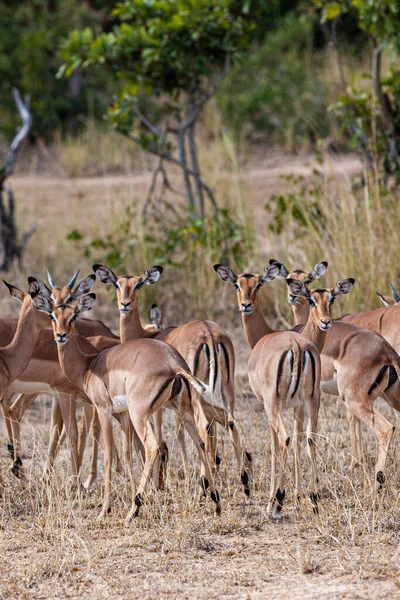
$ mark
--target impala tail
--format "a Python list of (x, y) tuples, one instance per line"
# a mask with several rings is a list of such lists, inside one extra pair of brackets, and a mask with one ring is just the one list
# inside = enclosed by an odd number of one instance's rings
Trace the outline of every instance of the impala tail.
[(206, 341), (199, 344), (196, 351), (193, 364), (193, 373), (195, 376), (199, 376), (202, 355), (204, 352), (205, 366), (202, 376), (203, 380), (207, 380), (207, 374), (208, 376), (208, 387), (211, 401), (214, 403), (218, 403), (221, 398), (221, 369), (219, 361), (220, 344), (218, 344), (218, 348), (211, 334), (209, 334)]

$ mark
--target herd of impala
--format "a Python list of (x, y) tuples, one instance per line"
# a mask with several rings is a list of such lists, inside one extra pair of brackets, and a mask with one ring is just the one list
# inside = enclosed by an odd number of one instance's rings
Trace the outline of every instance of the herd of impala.
[[(46, 473), (50, 472), (64, 433), (69, 439), (71, 470), (75, 485), (80, 485), (81, 468), (88, 430), (93, 434), (91, 468), (83, 487), (89, 488), (96, 480), (99, 436), (102, 431), (104, 448), (104, 499), (99, 519), (104, 518), (111, 509), (112, 462), (115, 455), (112, 417), (121, 425), (124, 458), (129, 474), (133, 504), (125, 522), (137, 516), (144, 501), (146, 488), (152, 476), (157, 487), (163, 489), (169, 449), (162, 437), (163, 409), (173, 409), (176, 418), (177, 432), (185, 472), (190, 468), (185, 445), (185, 429), (192, 439), (199, 455), (203, 496), (209, 490), (218, 515), (221, 510), (219, 494), (215, 486), (215, 476), (220, 460), (217, 449), (216, 423), (227, 429), (232, 442), (246, 499), (251, 497), (252, 456), (242, 444), (234, 416), (235, 400), (234, 382), (235, 356), (231, 339), (216, 322), (198, 320), (176, 327), (163, 328), (160, 310), (154, 305), (151, 312), (152, 325), (143, 325), (139, 316), (139, 297), (141, 286), (155, 284), (164, 270), (160, 266), (149, 267), (141, 276), (118, 276), (108, 267), (96, 264), (93, 273), (77, 284), (78, 271), (66, 286), (58, 287), (48, 272), (49, 287), (39, 279), (29, 277), (27, 293), (5, 282), (12, 296), (22, 303), (19, 319), (0, 319), (0, 396), (8, 434), (8, 447), (12, 460), (12, 474), (24, 478), (21, 456), (20, 423), (25, 410), (39, 393), (54, 397)], [(349, 411), (353, 467), (361, 460), (361, 421), (372, 429), (379, 441), (375, 475), (380, 490), (385, 482), (385, 463), (394, 428), (375, 407), (375, 400), (382, 396), (394, 408), (400, 412), (400, 308), (396, 306), (400, 299), (392, 287), (394, 299), (379, 295), (386, 306), (380, 309), (349, 315), (332, 322), (332, 306), (336, 297), (348, 293), (354, 284), (354, 279), (343, 279), (331, 288), (310, 289), (308, 285), (325, 274), (327, 262), (318, 263), (311, 272), (289, 269), (273, 259), (261, 274), (245, 273), (237, 276), (229, 266), (214, 265), (217, 275), (236, 289), (243, 326), (251, 351), (248, 364), (249, 381), (254, 394), (264, 405), (269, 422), (271, 438), (271, 483), (268, 509), (273, 519), (280, 519), (285, 495), (286, 461), (290, 442), (282, 418), (283, 410), (294, 409), (294, 482), (297, 499), (303, 496), (300, 473), (301, 438), (305, 426), (310, 468), (310, 497), (314, 511), (318, 511), (317, 442), (316, 433), (321, 390), (340, 397)], [(293, 330), (275, 331), (267, 324), (259, 305), (259, 292), (265, 282), (285, 278), (296, 325)], [(100, 321), (81, 318), (81, 314), (93, 308), (96, 296), (90, 292), (97, 277), (102, 283), (114, 285), (120, 317), (120, 337), (116, 336)], [(135, 483), (132, 454), (132, 443), (143, 464), (138, 488)], [(82, 417), (78, 427), (76, 405), (83, 405)]]

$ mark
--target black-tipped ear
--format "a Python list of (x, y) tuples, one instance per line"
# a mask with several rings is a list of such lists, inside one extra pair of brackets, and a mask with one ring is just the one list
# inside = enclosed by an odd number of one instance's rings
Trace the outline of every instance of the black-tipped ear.
[(53, 310), (54, 306), (52, 299), (47, 297), (40, 294), (36, 294), (36, 295), (32, 297), (32, 303), (35, 308), (42, 312), (44, 312), (48, 314), (51, 314)]
[(260, 283), (263, 284), (268, 281), (271, 281), (275, 279), (279, 274), (282, 266), (281, 263), (274, 262), (273, 264), (268, 264), (270, 265), (266, 266), (261, 276), (260, 277)]
[(96, 279), (96, 275), (95, 274), (91, 274), (80, 282), (73, 292), (72, 296), (74, 300), (75, 299), (87, 293), (89, 293), (93, 286)]
[(224, 281), (231, 283), (236, 283), (238, 278), (237, 276), (229, 266), (222, 265), (218, 264), (216, 264), (215, 266), (214, 264), (214, 269), (220, 278)]
[(95, 264), (92, 268), (95, 273), (101, 282), (107, 284), (116, 284), (118, 278), (117, 277), (113, 271), (109, 268), (105, 266), (99, 264)]
[(163, 267), (159, 266), (152, 266), (144, 271), (144, 272), (138, 283), (140, 283), (140, 285), (146, 284), (147, 285), (151, 285), (157, 282), (163, 272)]
[(92, 309), (96, 298), (96, 294), (94, 293), (90, 293), (81, 297), (79, 302), (77, 306), (75, 308), (75, 313), (78, 314), (88, 311)]
[(270, 259), (269, 264), (270, 265), (271, 265), (275, 264), (280, 265), (280, 270), (276, 278), (279, 279), (286, 279), (289, 274), (289, 272), (283, 264), (278, 261), (277, 261), (274, 259)]
[(50, 297), (52, 292), (51, 291), (42, 281), (37, 279), (33, 277), (28, 277), (28, 292), (32, 297), (35, 295), (39, 293), (46, 297)]
[(344, 295), (350, 292), (355, 282), (355, 278), (347, 278), (349, 279), (342, 280), (338, 282), (331, 292), (332, 296)]
[(4, 280), (3, 279), (4, 284), (5, 284), (9, 291), (11, 296), (18, 300), (22, 302), (24, 299), (26, 295), (22, 290)]
[(307, 277), (305, 281), (305, 283), (309, 283), (313, 281), (322, 277), (325, 273), (328, 266), (328, 262), (327, 261), (323, 261), (321, 262), (316, 264), (312, 271)]
[(394, 299), (390, 297), (386, 296), (383, 295), (378, 292), (376, 292), (377, 295), (381, 301), (383, 305), (387, 307), (395, 305), (396, 303)]

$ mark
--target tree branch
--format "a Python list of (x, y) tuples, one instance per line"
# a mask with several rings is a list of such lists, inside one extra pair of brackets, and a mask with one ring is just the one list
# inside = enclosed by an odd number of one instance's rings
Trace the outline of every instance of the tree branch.
[(18, 89), (13, 88), (12, 91), (17, 108), (22, 120), (22, 125), (18, 130), (10, 146), (9, 153), (4, 167), (0, 171), (0, 186), (1, 188), (5, 180), (13, 171), (22, 142), (28, 134), (32, 123), (32, 117), (29, 111), (30, 97), (26, 95), (25, 104), (22, 100)]

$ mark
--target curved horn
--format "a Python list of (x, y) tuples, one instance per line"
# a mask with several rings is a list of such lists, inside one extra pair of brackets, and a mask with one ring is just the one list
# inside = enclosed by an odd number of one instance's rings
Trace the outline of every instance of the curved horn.
[(76, 280), (80, 271), (79, 269), (78, 269), (73, 276), (70, 281), (67, 285), (66, 287), (68, 287), (71, 291), (74, 284), (75, 286)]
[(389, 284), (393, 297), (396, 302), (399, 302), (400, 300), (400, 296), (398, 295), (391, 282), (389, 282)]
[(47, 276), (49, 284), (52, 290), (56, 286), (53, 280), (49, 271), (48, 269), (47, 272)]

